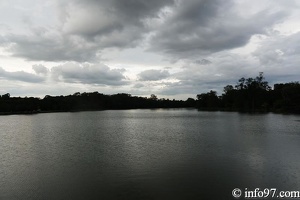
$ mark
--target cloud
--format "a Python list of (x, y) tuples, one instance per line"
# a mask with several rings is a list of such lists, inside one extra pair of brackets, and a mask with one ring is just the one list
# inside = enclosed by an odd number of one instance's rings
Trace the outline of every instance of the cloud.
[(141, 88), (145, 87), (145, 85), (141, 83), (137, 83), (135, 84), (134, 84), (133, 88)]
[(38, 76), (34, 74), (28, 73), (23, 71), (9, 72), (0, 67), (0, 78), (7, 80), (15, 81), (19, 81), (31, 83), (40, 83), (44, 81), (45, 80), (44, 77)]
[(8, 49), (12, 54), (13, 56), (18, 57), (26, 58), (27, 60), (50, 61), (85, 61), (89, 60), (91, 61), (96, 59), (97, 51), (97, 44), (89, 43), (83, 40), (79, 37), (73, 36), (65, 36), (60, 33), (51, 31), (47, 29), (42, 28), (35, 31), (30, 35), (28, 36), (12, 34), (5, 37), (5, 43), (8, 47)]
[[(215, 90), (220, 94), (222, 93), (223, 87), (229, 84), (235, 85), (239, 78), (244, 77), (253, 77), (257, 76), (261, 69), (258, 61), (250, 55), (245, 55), (247, 56), (232, 53), (224, 52), (220, 52), (211, 55), (207, 58), (199, 59), (195, 60), (184, 60), (180, 61), (180, 65), (182, 65), (181, 70), (176, 72), (173, 72), (170, 77), (170, 81), (165, 81), (161, 84), (164, 85), (159, 94), (173, 95), (188, 94), (197, 94), (207, 92), (211, 90)], [(266, 73), (268, 79), (270, 74)]]
[[(99, 0), (95, 0), (83, 1), (76, 0), (72, 1), (57, 1), (55, 6), (50, 7), (58, 20), (51, 20), (44, 19), (45, 24), (31, 22), (39, 20), (31, 18), (24, 28), (28, 31), (16, 34), (16, 32), (12, 32), (0, 35), (0, 44), (9, 46), (8, 50), (13, 56), (24, 58), (28, 60), (47, 61), (76, 61), (81, 62), (94, 61), (100, 58), (101, 51), (107, 48), (117, 48), (122, 49), (135, 47), (141, 44), (145, 36), (150, 30), (147, 20), (150, 18), (157, 18), (160, 10), (169, 5), (173, 4), (174, 0), (151, 0), (153, 1), (139, 0), (124, 1), (114, 0), (109, 1)], [(46, 14), (50, 13), (49, 9)]]
[(287, 81), (299, 81), (300, 77), (300, 70), (299, 66), (300, 60), (299, 56), (300, 52), (300, 32), (290, 35), (275, 35), (264, 40), (261, 44), (259, 48), (254, 51), (252, 55), (257, 58), (260, 64), (263, 71), (271, 75), (272, 83), (276, 80)]
[(53, 79), (59, 81), (70, 83), (94, 84), (99, 85), (106, 85), (115, 86), (128, 84), (127, 83), (123, 74), (124, 69), (111, 69), (107, 66), (102, 64), (92, 64), (94, 65), (85, 64), (83, 65), (75, 63), (68, 63), (55, 67), (51, 68), (51, 74)]
[(139, 28), (142, 32), (147, 30), (147, 25), (143, 20), (150, 18), (157, 17), (160, 10), (166, 6), (174, 4), (174, 0), (154, 0), (150, 1), (146, 0), (139, 0), (121, 1), (117, 0), (105, 1), (98, 0), (82, 1), (77, 0), (70, 2), (62, 9), (65, 17), (64, 24), (64, 30), (76, 34), (80, 34), (87, 38), (94, 38), (98, 36), (102, 37), (110, 37), (111, 34), (115, 32), (125, 32), (134, 27)]
[(139, 80), (144, 81), (155, 81), (164, 79), (169, 77), (170, 75), (170, 73), (166, 70), (157, 70), (151, 69), (153, 70), (146, 70), (138, 74), (139, 78)]
[(172, 14), (170, 14), (156, 31), (155, 31), (150, 42), (150, 50), (163, 52), (165, 54), (178, 59), (192, 57), (196, 57), (200, 55), (207, 55), (213, 53), (236, 48), (246, 45), (251, 37), (256, 34), (267, 34), (267, 30), (275, 24), (279, 22), (288, 14), (282, 10), (281, 11), (265, 10), (244, 16), (237, 11), (238, 5), (233, 1), (211, 0), (187, 0), (185, 1), (179, 1), (178, 5), (173, 10)]
[(206, 59), (200, 59), (202, 60), (197, 60), (196, 59), (195, 64), (203, 65), (207, 65), (212, 63), (212, 62)]
[(40, 65), (33, 65), (32, 68), (35, 72), (37, 74), (41, 75), (45, 75), (49, 72), (48, 68), (44, 67), (46, 66)]
[(220, 0), (133, 0), (127, 1), (113, 0), (109, 1), (99, 0), (82, 1), (78, 0), (70, 1), (57, 1), (56, 7), (52, 7), (53, 13), (60, 13), (55, 25), (53, 19), (50, 24), (31, 23), (27, 25), (28, 33), (24, 34), (11, 33), (1, 35), (0, 44), (10, 46), (9, 50), (13, 56), (25, 58), (29, 60), (62, 61), (93, 62), (100, 59), (102, 50), (111, 48), (124, 49), (142, 46), (147, 42), (151, 51), (159, 52), (176, 59), (186, 58), (199, 56), (244, 46), (254, 34), (266, 34), (267, 29), (279, 22), (287, 15), (284, 9), (279, 10), (266, 9), (245, 15), (238, 10), (240, 5), (233, 0), (224, 1)]
[(113, 48), (111, 47), (122, 49), (135, 47), (141, 44), (145, 37), (151, 30), (149, 24), (149, 19), (158, 18), (160, 12), (164, 7), (173, 5), (175, 0), (154, 0), (150, 1), (146, 0), (132, 0), (128, 1), (110, 0), (112, 1), (96, 0), (84, 1), (75, 0), (67, 4), (61, 9), (65, 17), (63, 21), (62, 29), (65, 34), (78, 36), (82, 38), (86, 41), (95, 43), (98, 45), (98, 49), (109, 48)]
[(291, 66), (289, 65), (294, 65), (293, 67), (298, 66), (297, 62), (299, 62), (300, 46), (300, 32), (290, 35), (276, 35), (272, 37), (270, 37), (263, 41), (260, 46), (253, 54), (256, 58), (257, 57), (262, 65), (268, 65), (270, 66), (276, 64), (276, 65), (280, 64)]

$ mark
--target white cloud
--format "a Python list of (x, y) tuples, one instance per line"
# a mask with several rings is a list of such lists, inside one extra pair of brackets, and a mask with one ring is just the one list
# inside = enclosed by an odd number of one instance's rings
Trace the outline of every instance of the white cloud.
[(51, 68), (51, 74), (54, 80), (70, 83), (94, 84), (99, 85), (123, 85), (127, 84), (127, 83), (123, 74), (124, 69), (111, 69), (107, 66), (102, 64), (83, 64), (83, 65), (75, 63), (68, 63), (55, 67)]

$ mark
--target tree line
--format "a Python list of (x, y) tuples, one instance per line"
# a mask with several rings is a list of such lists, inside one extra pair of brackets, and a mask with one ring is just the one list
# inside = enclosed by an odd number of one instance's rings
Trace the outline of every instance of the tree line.
[(216, 91), (211, 91), (207, 93), (197, 94), (197, 108), (201, 110), (222, 110), (229, 111), (252, 112), (266, 112), (295, 113), (300, 113), (300, 86), (299, 82), (281, 83), (275, 84), (273, 89), (269, 86), (262, 72), (255, 78), (240, 78), (235, 86), (231, 85), (225, 86), (223, 92), (224, 92), (221, 96), (217, 96)]
[(110, 95), (106, 95), (98, 92), (82, 93), (77, 92), (71, 95), (63, 96), (53, 96), (47, 95), (43, 98), (27, 97), (23, 98), (19, 97), (11, 97), (9, 93), (0, 96), (0, 114), (25, 113), (52, 112), (81, 111), (96, 110), (119, 109), (134, 109), (157, 108), (182, 108), (195, 107), (201, 110), (213, 110), (251, 112), (275, 112), (300, 113), (300, 86), (299, 82), (295, 82), (275, 84), (273, 89), (269, 86), (262, 72), (256, 78), (240, 78), (235, 86), (231, 85), (224, 86), (224, 92), (221, 96), (217, 96), (217, 92), (212, 90), (206, 93), (197, 94), (196, 99), (189, 98), (185, 101), (181, 100), (158, 99), (153, 93), (149, 98), (133, 96), (126, 93), (122, 93)]
[(31, 97), (27, 97), (23, 98), (19, 97), (10, 97), (10, 94), (0, 95), (0, 113), (4, 114), (19, 113), (27, 113), (50, 112), (86, 111), (93, 110), (121, 109), (134, 109), (157, 108), (176, 108), (195, 107), (195, 99), (189, 99), (185, 101), (180, 100), (158, 99), (156, 95), (152, 94), (149, 98), (143, 97), (132, 96), (131, 94), (123, 93), (115, 94), (111, 95), (107, 95), (97, 92), (85, 93), (87, 92), (81, 93), (77, 92), (72, 95), (62, 96), (54, 96), (46, 95), (43, 99)]

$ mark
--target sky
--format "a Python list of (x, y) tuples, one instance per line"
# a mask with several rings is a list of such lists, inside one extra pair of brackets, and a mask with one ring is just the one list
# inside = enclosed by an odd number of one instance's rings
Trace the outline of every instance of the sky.
[(230, 84), (235, 85), (241, 77), (256, 77), (262, 71), (271, 86), (275, 84), (300, 80), (300, 1), (294, 0), (225, 0), (86, 0), (0, 0), (0, 95), (9, 93), (13, 96), (33, 96), (42, 98), (46, 95), (68, 95), (77, 92), (98, 92), (106, 94), (127, 93), (137, 96), (149, 97), (153, 93), (159, 98), (181, 99), (194, 98), (199, 94), (214, 90), (221, 96), (224, 86)]

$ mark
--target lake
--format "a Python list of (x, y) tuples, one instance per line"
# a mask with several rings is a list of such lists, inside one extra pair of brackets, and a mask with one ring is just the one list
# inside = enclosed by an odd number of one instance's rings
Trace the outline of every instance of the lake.
[(300, 116), (294, 115), (268, 114), (244, 114), (232, 112), (203, 112), (192, 109), (151, 109), (147, 110), (119, 110), (92, 112), (58, 113), (50, 113), (31, 115), (20, 115), (0, 116), (0, 156), (1, 160), (0, 169), (0, 200), (25, 200), (94, 199), (227, 199), (232, 199), (232, 190), (236, 188), (252, 190), (256, 188), (277, 188), (277, 190), (300, 190)]

